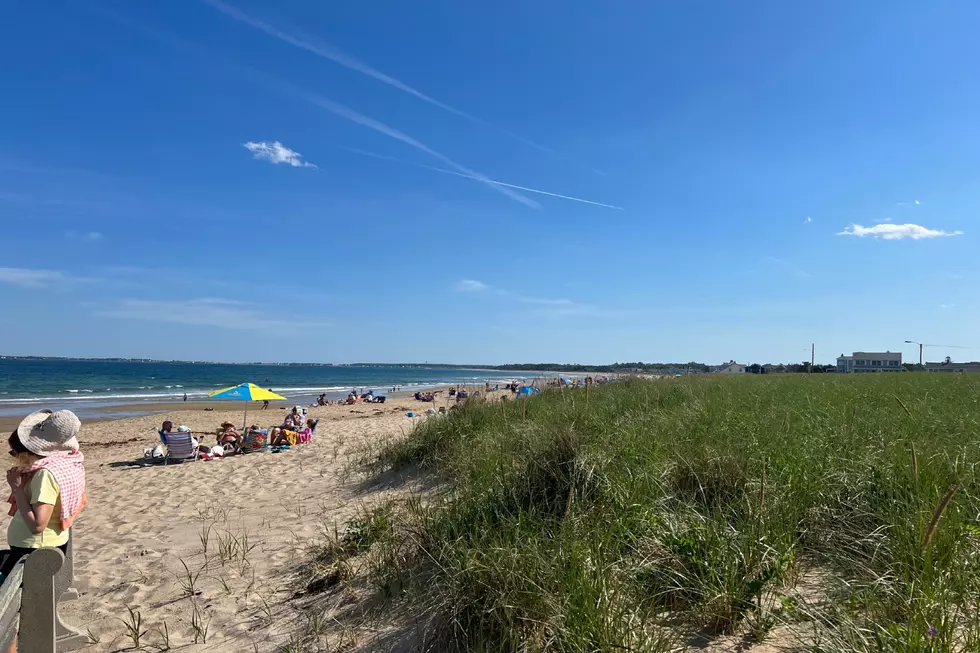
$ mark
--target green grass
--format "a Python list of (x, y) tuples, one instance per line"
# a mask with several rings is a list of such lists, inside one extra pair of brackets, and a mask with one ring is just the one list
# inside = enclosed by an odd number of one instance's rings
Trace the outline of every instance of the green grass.
[[(730, 634), (763, 636), (774, 623), (785, 623), (802, 651), (980, 651), (980, 496), (975, 467), (980, 458), (980, 375), (901, 374), (869, 376), (783, 376), (625, 381), (590, 390), (550, 391), (526, 402), (470, 403), (446, 417), (424, 422), (405, 439), (388, 444), (376, 459), (373, 473), (416, 466), (439, 477), (444, 491), (360, 520), (350, 532), (359, 545), (373, 546), (369, 575), (380, 593), (427, 625), (430, 648), (469, 651), (677, 651), (696, 632), (707, 638)], [(815, 596), (793, 595), (793, 583), (809, 574), (823, 579)]]

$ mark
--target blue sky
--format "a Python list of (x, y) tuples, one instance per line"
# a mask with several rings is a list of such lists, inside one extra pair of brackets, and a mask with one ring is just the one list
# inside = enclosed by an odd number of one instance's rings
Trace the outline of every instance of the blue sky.
[[(853, 350), (917, 350), (903, 340), (980, 347), (977, 246), (980, 193), (980, 90), (976, 82), (980, 5), (973, 1), (788, 3), (640, 2), (342, 2), (227, 0), (87, 0), (50, 9), (41, 3), (8, 3), (0, 12), (0, 84), (0, 223), (6, 258), (0, 264), (0, 353), (247, 360), (507, 362), (520, 361), (799, 361), (815, 341), (820, 362)], [(927, 358), (980, 359), (980, 351), (933, 347)]]

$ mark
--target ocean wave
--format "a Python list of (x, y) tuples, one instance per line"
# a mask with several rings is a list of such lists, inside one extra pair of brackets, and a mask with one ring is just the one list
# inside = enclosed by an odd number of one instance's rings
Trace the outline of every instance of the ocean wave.
[[(186, 391), (189, 400), (199, 401), (206, 398), (214, 388), (226, 387), (223, 383), (210, 387), (201, 386), (185, 388), (181, 385), (174, 384), (165, 389), (161, 386), (149, 385), (100, 391), (88, 389), (76, 389), (42, 392), (32, 396), (19, 393), (11, 396), (9, 392), (0, 392), (0, 406), (6, 405), (50, 403), (56, 405), (94, 406), (97, 402), (108, 403), (145, 403), (156, 402), (167, 403), (179, 401)], [(475, 377), (466, 375), (454, 376), (448, 374), (440, 379), (425, 381), (388, 380), (369, 382), (358, 380), (340, 385), (335, 381), (332, 385), (314, 385), (308, 384), (284, 386), (277, 386), (273, 383), (271, 389), (291, 401), (303, 401), (314, 398), (321, 393), (332, 395), (345, 394), (351, 390), (371, 390), (383, 394), (396, 387), (401, 391), (410, 392), (448, 385), (475, 385), (484, 383), (501, 384), (523, 380), (531, 377), (511, 374), (498, 376), (491, 373), (485, 376)], [(565, 375), (570, 378), (576, 375)]]

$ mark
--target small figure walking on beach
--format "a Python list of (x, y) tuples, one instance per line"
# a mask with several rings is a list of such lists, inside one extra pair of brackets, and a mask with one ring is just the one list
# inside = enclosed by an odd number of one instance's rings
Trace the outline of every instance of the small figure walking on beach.
[(186, 391), (183, 395), (183, 401), (186, 402), (187, 402), (188, 397)]
[(269, 405), (269, 400), (263, 400), (263, 405), (261, 409), (263, 410), (268, 409)]

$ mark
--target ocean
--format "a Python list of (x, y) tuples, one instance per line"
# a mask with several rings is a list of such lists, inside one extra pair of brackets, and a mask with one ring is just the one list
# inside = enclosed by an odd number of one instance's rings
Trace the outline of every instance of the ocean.
[(205, 399), (210, 391), (250, 381), (299, 403), (307, 403), (323, 392), (332, 399), (343, 397), (352, 389), (386, 393), (396, 386), (402, 391), (413, 391), (449, 384), (503, 384), (513, 379), (538, 377), (539, 373), (501, 372), (483, 370), (418, 367), (285, 365), (57, 360), (26, 360), (0, 359), (0, 416), (19, 415), (39, 407), (72, 409), (82, 417), (112, 406), (181, 401), (186, 392), (189, 401)]

